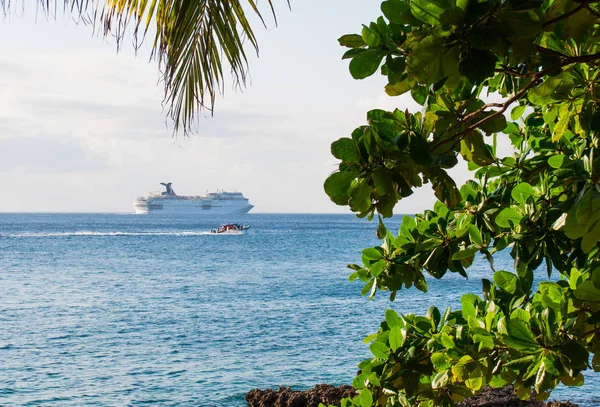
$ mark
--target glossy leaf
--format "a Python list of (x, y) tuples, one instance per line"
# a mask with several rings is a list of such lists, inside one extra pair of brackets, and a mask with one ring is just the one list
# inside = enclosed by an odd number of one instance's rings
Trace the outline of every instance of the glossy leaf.
[(365, 46), (366, 46), (366, 44), (361, 35), (353, 34), (349, 34), (343, 36), (338, 39), (339, 44), (346, 47), (353, 48), (361, 48)]
[(440, 23), (440, 17), (449, 6), (448, 0), (411, 0), (411, 11), (414, 16), (422, 22), (434, 25)]
[(384, 55), (376, 49), (365, 50), (351, 59), (349, 67), (351, 75), (355, 79), (364, 79), (374, 74), (378, 69), (383, 59)]
[(497, 271), (493, 276), (494, 283), (503, 290), (511, 294), (516, 294), (519, 290), (519, 281), (518, 276), (512, 273), (504, 271)]
[(507, 326), (508, 334), (504, 338), (504, 342), (509, 346), (517, 350), (530, 351), (539, 349), (540, 347), (535, 338), (527, 322), (517, 319), (513, 319), (508, 322)]
[(496, 216), (495, 221), (498, 226), (508, 228), (512, 228), (519, 224), (522, 218), (522, 216), (518, 211), (513, 208), (509, 207), (510, 208), (505, 208)]
[(523, 204), (527, 203), (529, 199), (536, 200), (537, 195), (533, 188), (530, 184), (526, 183), (521, 183), (514, 187), (511, 193), (512, 198), (518, 203)]

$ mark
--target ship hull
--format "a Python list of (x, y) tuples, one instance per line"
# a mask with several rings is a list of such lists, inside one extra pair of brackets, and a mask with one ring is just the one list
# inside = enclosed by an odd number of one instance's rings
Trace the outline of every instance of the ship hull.
[(248, 213), (254, 206), (250, 204), (248, 199), (244, 197), (242, 193), (236, 192), (217, 191), (203, 196), (199, 196), (177, 195), (172, 187), (172, 183), (160, 183), (166, 187), (166, 191), (161, 193), (150, 193), (150, 196), (140, 197), (136, 198), (133, 203), (134, 209), (136, 214), (173, 214), (214, 215), (244, 214)]
[(248, 213), (254, 206), (244, 202), (233, 202), (217, 203), (207, 204), (199, 200), (184, 200), (180, 201), (170, 200), (162, 200), (158, 202), (151, 200), (147, 201), (134, 201), (135, 214), (186, 214), (210, 216), (220, 215), (235, 214), (239, 215)]

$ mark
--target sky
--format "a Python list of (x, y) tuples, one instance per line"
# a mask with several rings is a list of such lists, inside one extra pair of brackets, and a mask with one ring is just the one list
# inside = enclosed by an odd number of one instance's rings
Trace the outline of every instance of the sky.
[[(348, 71), (348, 61), (341, 60), (344, 49), (338, 45), (337, 38), (346, 33), (359, 33), (362, 27), (380, 16), (379, 1), (349, 0), (292, 0), (291, 12), (284, 0), (274, 0), (279, 26), (267, 19), (267, 28), (256, 26), (260, 49), (260, 57), (250, 56), (250, 85), (241, 92), (226, 85), (225, 95), (217, 99), (214, 116), (204, 112), (197, 135), (173, 137), (161, 105), (163, 92), (156, 63), (149, 61), (149, 47), (145, 43), (136, 55), (129, 43), (117, 54), (114, 40), (93, 35), (91, 27), (77, 24), (59, 14), (57, 20), (48, 20), (37, 12), (34, 2), (0, 20), (0, 182), (0, 212), (132, 212), (133, 198), (162, 189), (159, 182), (171, 182), (179, 195), (195, 195), (220, 189), (240, 191), (255, 205), (255, 213), (350, 213), (348, 207), (335, 206), (323, 191), (323, 182), (336, 168), (337, 161), (330, 153), (330, 143), (342, 137), (349, 137), (353, 129), (365, 123), (367, 111), (375, 108), (421, 110), (408, 96), (388, 97), (384, 92), (385, 79), (379, 75), (360, 81), (352, 79)], [(416, 213), (432, 206), (436, 198), (428, 185), (401, 202), (396, 207), (395, 213)], [(453, 172), (461, 182), (469, 177), (462, 166)]]

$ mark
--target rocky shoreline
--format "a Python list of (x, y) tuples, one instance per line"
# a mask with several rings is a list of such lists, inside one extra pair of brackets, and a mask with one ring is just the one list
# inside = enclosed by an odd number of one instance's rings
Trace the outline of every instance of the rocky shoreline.
[[(339, 405), (341, 399), (356, 395), (355, 390), (350, 386), (335, 387), (327, 384), (321, 384), (304, 391), (293, 390), (287, 387), (281, 387), (277, 390), (271, 389), (255, 389), (247, 393), (245, 398), (250, 407), (318, 407), (320, 403), (326, 405)], [(516, 396), (512, 387), (497, 389), (486, 387), (481, 394), (465, 400), (457, 405), (461, 407), (578, 407), (578, 405), (568, 402), (551, 401), (547, 402), (540, 402), (533, 399), (522, 401)]]

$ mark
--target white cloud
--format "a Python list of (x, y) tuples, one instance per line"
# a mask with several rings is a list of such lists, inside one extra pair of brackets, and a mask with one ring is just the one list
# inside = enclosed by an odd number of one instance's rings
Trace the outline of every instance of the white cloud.
[(22, 137), (0, 138), (0, 173), (17, 171), (23, 173), (70, 173), (75, 172), (80, 173), (97, 172), (110, 168), (105, 156), (87, 148), (77, 139), (66, 135), (62, 135), (54, 138), (42, 137)]
[[(0, 57), (0, 164), (0, 176), (5, 186), (19, 193), (1, 197), (0, 211), (130, 211), (133, 198), (159, 188), (158, 182), (171, 181), (179, 194), (196, 194), (215, 189), (238, 189), (251, 199), (257, 212), (350, 212), (347, 208), (333, 205), (323, 191), (323, 181), (335, 169), (336, 161), (329, 152), (330, 144), (341, 137), (348, 137), (353, 129), (365, 123), (366, 112), (375, 108), (421, 110), (407, 95), (392, 99), (383, 93), (384, 79), (377, 76), (361, 81), (354, 81), (348, 73), (347, 62), (339, 60), (343, 52), (336, 40), (341, 34), (360, 30), (362, 24), (380, 15), (375, 3), (365, 16), (367, 6), (361, 1), (334, 0), (327, 3), (306, 0), (295, 5), (292, 13), (281, 7), (278, 29), (258, 32), (262, 58), (250, 57), (251, 86), (241, 93), (227, 88), (225, 98), (218, 98), (214, 118), (205, 112), (200, 119), (199, 135), (173, 139), (160, 103), (163, 95), (156, 64), (148, 62), (147, 43), (136, 59), (128, 49), (117, 56), (113, 45), (90, 35), (90, 27), (59, 23), (32, 24), (33, 16), (0, 24), (3, 38), (9, 38)], [(435, 200), (428, 186), (398, 206), (398, 212), (420, 212)]]

